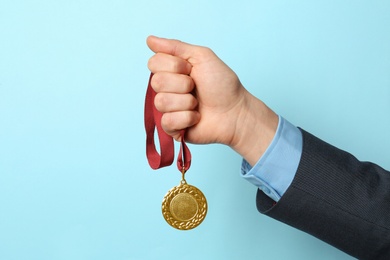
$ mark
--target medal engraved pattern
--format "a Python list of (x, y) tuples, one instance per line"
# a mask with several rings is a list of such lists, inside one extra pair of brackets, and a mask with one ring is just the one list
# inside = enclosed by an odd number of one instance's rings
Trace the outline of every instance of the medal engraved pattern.
[(207, 211), (207, 202), (205, 197), (201, 191), (195, 187), (184, 182), (168, 191), (163, 200), (162, 205), (162, 213), (164, 217), (168, 224), (177, 229), (182, 230), (188, 230), (197, 227), (204, 219), (206, 215)]

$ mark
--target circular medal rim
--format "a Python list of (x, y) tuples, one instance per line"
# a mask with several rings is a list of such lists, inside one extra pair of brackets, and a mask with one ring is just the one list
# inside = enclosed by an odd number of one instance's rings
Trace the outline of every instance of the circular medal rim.
[[(207, 201), (204, 195), (199, 189), (194, 186), (190, 185), (186, 183), (181, 183), (181, 184), (170, 189), (164, 197), (162, 204), (162, 213), (164, 218), (168, 224), (177, 229), (182, 230), (187, 230), (192, 229), (196, 227), (202, 223), (207, 213)], [(187, 193), (194, 197), (198, 205), (198, 209), (197, 212), (191, 219), (183, 221), (175, 218), (171, 212), (170, 207), (172, 199), (177, 195), (183, 193)]]

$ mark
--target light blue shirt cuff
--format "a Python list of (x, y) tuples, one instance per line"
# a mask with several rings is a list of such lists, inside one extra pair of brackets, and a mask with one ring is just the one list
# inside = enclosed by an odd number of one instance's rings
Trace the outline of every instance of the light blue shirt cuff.
[(276, 133), (271, 143), (263, 155), (253, 167), (244, 159), (243, 159), (241, 167), (241, 176), (256, 186), (272, 199), (277, 202), (289, 187), (296, 173), (300, 160), (302, 152), (302, 135), (299, 129), (283, 118), (284, 117), (279, 116), (279, 121)]

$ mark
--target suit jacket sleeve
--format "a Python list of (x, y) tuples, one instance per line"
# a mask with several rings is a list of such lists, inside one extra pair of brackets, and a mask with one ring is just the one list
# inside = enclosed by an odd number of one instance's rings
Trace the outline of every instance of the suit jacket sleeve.
[(347, 253), (360, 259), (390, 259), (390, 172), (372, 163), (358, 161), (355, 157), (348, 153), (328, 144), (301, 129), (303, 137), (303, 148), (301, 160), (295, 178), (286, 192), (276, 204), (260, 190), (257, 194), (257, 207), (260, 212), (310, 234)]

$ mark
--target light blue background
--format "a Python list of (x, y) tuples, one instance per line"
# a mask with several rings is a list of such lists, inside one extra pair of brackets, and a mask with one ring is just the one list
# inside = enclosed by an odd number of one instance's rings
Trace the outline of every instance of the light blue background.
[(209, 214), (200, 227), (191, 231), (177, 231), (166, 224), (160, 210), (162, 198), (171, 187), (179, 183), (180, 174), (173, 166), (156, 172), (149, 168), (145, 155), (145, 137), (143, 125), (143, 102), (149, 73), (145, 64), (152, 54), (145, 45), (145, 39), (150, 34), (178, 39), (210, 47), (237, 72), (246, 88), (287, 119), (331, 143), (356, 155), (359, 159), (373, 161), (389, 169), (390, 125), (390, 1), (225, 1), (137, 1), (131, 0), (91, 1), (36, 1), (0, 0), (0, 259), (291, 259), (352, 259), (343, 253), (312, 237), (258, 213), (255, 207), (255, 188), (239, 176), (241, 158), (226, 147), (218, 145), (190, 146), (194, 159), (186, 180), (202, 189), (209, 201)]

